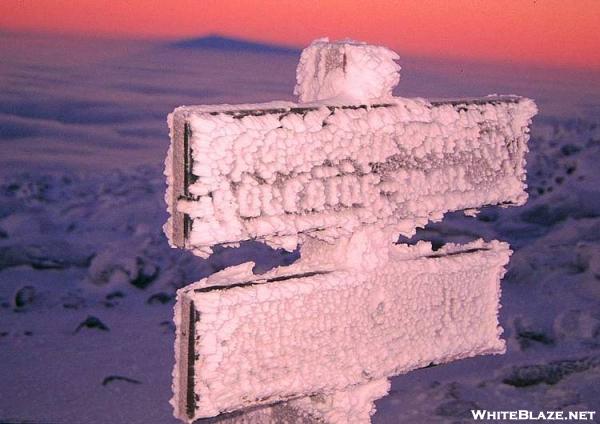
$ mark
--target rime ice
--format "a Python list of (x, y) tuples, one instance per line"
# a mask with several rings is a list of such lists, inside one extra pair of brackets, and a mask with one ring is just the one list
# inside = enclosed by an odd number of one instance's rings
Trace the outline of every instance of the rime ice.
[[(193, 383), (193, 392), (200, 397), (193, 405), (193, 418), (207, 417), (260, 404), (267, 404), (314, 393), (331, 394), (344, 389), (426, 366), (481, 354), (504, 353), (504, 346), (497, 318), (500, 292), (499, 283), (510, 254), (506, 243), (480, 241), (462, 246), (450, 245), (433, 253), (429, 243), (409, 247), (391, 245), (387, 238), (378, 240), (368, 231), (332, 255), (324, 242), (297, 263), (259, 276), (238, 274), (237, 278), (228, 278), (230, 287), (203, 280), (179, 291), (175, 317), (179, 327), (187, 327), (185, 336), (178, 332), (179, 361), (175, 371), (176, 396), (174, 402), (177, 416), (186, 418), (187, 387)], [(361, 259), (361, 248), (368, 252), (378, 251), (377, 267)], [(190, 382), (189, 367), (197, 378)]]
[(511, 252), (507, 243), (480, 240), (463, 245), (448, 244), (436, 251), (425, 241), (412, 246), (393, 243), (400, 234), (409, 236), (429, 222), (440, 220), (446, 212), (464, 210), (473, 215), (482, 205), (521, 205), (526, 201), (525, 160), (531, 120), (538, 110), (532, 100), (516, 96), (489, 96), (485, 98), (432, 101), (391, 97), (399, 78), (398, 56), (386, 48), (350, 41), (331, 43), (322, 38), (304, 50), (298, 67), (296, 91), (301, 103), (277, 102), (244, 105), (188, 106), (177, 108), (168, 118), (172, 143), (166, 161), (168, 220), (164, 228), (172, 246), (186, 248), (203, 257), (211, 254), (213, 245), (235, 246), (243, 240), (254, 240), (291, 250), (302, 244), (301, 261), (255, 276), (252, 262), (231, 267), (179, 290), (175, 309), (177, 361), (173, 373), (175, 415), (186, 422), (263, 405), (278, 405), (250, 411), (247, 419), (285, 421), (300, 416), (305, 422), (367, 422), (374, 411), (374, 400), (388, 392), (388, 378), (420, 367), (483, 354), (504, 353), (505, 346), (498, 321), (500, 283)]
[[(298, 233), (317, 238), (336, 239), (365, 224), (395, 225), (399, 233), (409, 236), (430, 220), (440, 219), (445, 212), (497, 204), (523, 204), (527, 197), (525, 190), (524, 155), (527, 150), (528, 126), (537, 109), (531, 100), (513, 96), (467, 100), (430, 102), (420, 99), (395, 99), (385, 106), (347, 108), (327, 105), (308, 107), (287, 103), (177, 108), (170, 119), (173, 142), (166, 164), (169, 188), (167, 200), (172, 216), (165, 228), (171, 244), (192, 249), (198, 255), (209, 255), (211, 245), (234, 243), (250, 239), (262, 240), (273, 246), (293, 250), (298, 242)], [(177, 176), (184, 168), (184, 155), (190, 169), (187, 175)], [(191, 225), (186, 229), (184, 219)]]
[(344, 102), (359, 103), (384, 102), (392, 98), (392, 91), (399, 81), (400, 77), (400, 67), (395, 61), (400, 58), (396, 53), (384, 47), (369, 45), (365, 43), (349, 40), (331, 43), (325, 38), (314, 41), (310, 46), (303, 50), (297, 70), (297, 84), (294, 90), (294, 94), (298, 95), (301, 102), (312, 102), (324, 100), (333, 100)]

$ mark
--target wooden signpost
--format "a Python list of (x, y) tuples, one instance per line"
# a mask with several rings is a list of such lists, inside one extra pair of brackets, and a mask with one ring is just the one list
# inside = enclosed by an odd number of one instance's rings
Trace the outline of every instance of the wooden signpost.
[(440, 220), (446, 212), (492, 205), (520, 205), (526, 201), (525, 164), (529, 126), (536, 109), (531, 100), (515, 96), (495, 96), (473, 99), (431, 101), (380, 96), (374, 99), (363, 94), (374, 90), (373, 75), (359, 98), (347, 99), (361, 83), (355, 68), (376, 61), (383, 70), (397, 72), (389, 50), (352, 42), (330, 43), (322, 39), (303, 52), (297, 90), (304, 103), (275, 102), (266, 104), (180, 107), (169, 118), (172, 144), (165, 164), (169, 187), (166, 198), (171, 216), (164, 229), (172, 245), (207, 257), (214, 245), (234, 246), (243, 240), (256, 240), (291, 251), (301, 244), (301, 260), (259, 275), (252, 273), (253, 262), (232, 267), (180, 290), (175, 311), (177, 330), (173, 404), (176, 416), (185, 421), (233, 422), (367, 422), (374, 410), (372, 402), (388, 392), (388, 378), (414, 369), (476, 355), (505, 352), (499, 324), (500, 282), (511, 252), (507, 243), (476, 241), (463, 245), (448, 244), (435, 252), (427, 241), (411, 245), (394, 244), (400, 234), (408, 236), (432, 220)]

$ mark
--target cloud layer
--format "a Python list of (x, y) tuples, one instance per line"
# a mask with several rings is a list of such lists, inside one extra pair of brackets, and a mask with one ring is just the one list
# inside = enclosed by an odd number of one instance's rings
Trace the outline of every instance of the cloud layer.
[[(4, 85), (0, 93), (0, 147), (3, 153), (0, 163), (4, 170), (22, 170), (32, 166), (36, 168), (126, 168), (141, 165), (162, 163), (168, 142), (166, 116), (176, 106), (186, 104), (239, 103), (275, 100), (293, 100), (292, 91), (298, 57), (294, 54), (279, 54), (277, 50), (235, 49), (206, 48), (203, 43), (184, 49), (163, 43), (140, 41), (78, 39), (5, 33), (0, 33), (0, 53), (4, 59), (0, 65), (0, 75)], [(585, 114), (597, 114), (596, 99), (600, 91), (598, 74), (559, 74), (545, 70), (458, 62), (438, 61), (401, 57), (402, 75), (396, 95), (435, 97), (479, 96), (494, 93), (516, 93), (536, 98), (543, 114), (560, 114), (563, 109), (573, 110), (575, 105)]]

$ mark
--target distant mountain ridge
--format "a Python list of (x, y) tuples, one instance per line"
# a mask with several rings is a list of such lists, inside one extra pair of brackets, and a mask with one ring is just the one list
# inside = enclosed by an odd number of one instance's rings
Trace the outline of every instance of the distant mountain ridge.
[(266, 43), (260, 43), (236, 38), (226, 37), (218, 35), (210, 35), (208, 36), (182, 40), (171, 43), (170, 46), (177, 48), (194, 49), (208, 49), (232, 51), (241, 51), (263, 53), (290, 54), (300, 54), (300, 49), (292, 47)]

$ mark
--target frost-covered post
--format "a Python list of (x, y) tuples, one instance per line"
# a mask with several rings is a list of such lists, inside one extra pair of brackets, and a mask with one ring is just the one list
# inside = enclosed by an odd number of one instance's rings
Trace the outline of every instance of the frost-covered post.
[(483, 98), (435, 101), (392, 97), (392, 91), (399, 79), (398, 56), (388, 49), (350, 41), (334, 43), (319, 39), (303, 51), (297, 73), (299, 103), (273, 102), (264, 104), (180, 107), (169, 116), (172, 143), (166, 162), (168, 188), (166, 197), (171, 217), (164, 228), (173, 246), (190, 249), (200, 256), (210, 255), (212, 245), (235, 246), (243, 240), (256, 240), (291, 251), (301, 244), (301, 260), (257, 276), (251, 262), (226, 269), (180, 290), (175, 310), (177, 330), (173, 404), (176, 416), (186, 421), (218, 416), (235, 422), (240, 411), (257, 422), (367, 422), (374, 411), (373, 401), (388, 392), (388, 377), (426, 366), (481, 354), (502, 353), (505, 347), (498, 321), (500, 281), (511, 252), (506, 242), (478, 240), (464, 245), (448, 244), (435, 251), (427, 241), (411, 245), (395, 244), (399, 234), (409, 237), (419, 228), (453, 210), (471, 210), (487, 205), (520, 205), (526, 201), (524, 155), (527, 150), (528, 127), (537, 109), (531, 100), (515, 96), (492, 96)]

